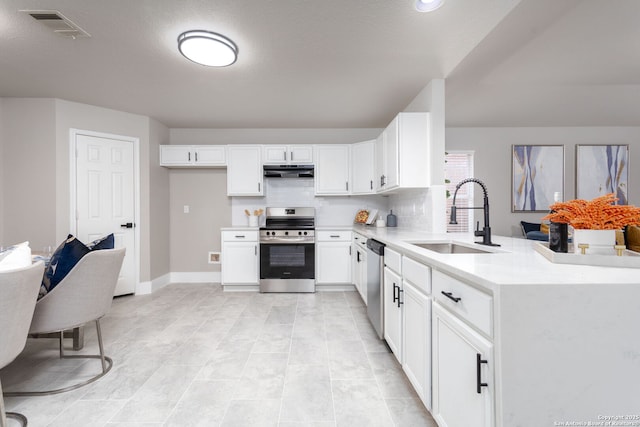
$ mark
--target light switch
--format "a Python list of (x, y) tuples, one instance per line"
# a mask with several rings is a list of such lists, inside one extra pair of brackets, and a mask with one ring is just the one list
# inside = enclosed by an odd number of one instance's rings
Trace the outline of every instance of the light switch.
[(186, 215), (187, 214), (190, 212), (190, 208), (189, 205), (184, 205), (183, 207), (183, 211)]

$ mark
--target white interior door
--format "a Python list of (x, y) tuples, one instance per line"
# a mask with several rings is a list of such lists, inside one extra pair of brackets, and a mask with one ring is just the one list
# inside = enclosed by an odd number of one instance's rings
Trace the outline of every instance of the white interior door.
[(75, 133), (76, 157), (76, 234), (79, 239), (87, 244), (103, 236), (114, 233), (116, 248), (126, 247), (126, 255), (114, 295), (134, 293), (136, 284), (135, 229), (135, 206), (136, 188), (135, 184), (134, 145), (133, 140), (121, 140), (114, 137), (91, 135)]

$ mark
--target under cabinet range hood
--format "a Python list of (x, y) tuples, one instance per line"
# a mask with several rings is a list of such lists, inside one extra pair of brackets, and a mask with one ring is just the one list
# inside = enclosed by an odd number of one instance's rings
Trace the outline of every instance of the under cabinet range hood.
[(314, 178), (314, 165), (264, 165), (264, 178)]

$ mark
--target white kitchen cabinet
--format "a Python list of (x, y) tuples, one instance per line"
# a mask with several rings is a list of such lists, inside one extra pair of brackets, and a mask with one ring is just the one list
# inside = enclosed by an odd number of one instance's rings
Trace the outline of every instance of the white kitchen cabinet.
[(285, 164), (313, 164), (313, 145), (265, 145), (263, 148), (263, 164), (276, 164), (280, 165)]
[(399, 113), (384, 130), (376, 142), (376, 157), (377, 173), (376, 185), (379, 192), (384, 192), (401, 188), (426, 188), (431, 184), (428, 165), (430, 153), (429, 144), (429, 113)]
[(363, 301), (367, 306), (367, 258), (366, 237), (358, 233), (354, 233), (352, 245), (352, 272), (353, 282)]
[(431, 299), (408, 281), (403, 279), (403, 295), (404, 299), (403, 310), (403, 338), (404, 348), (403, 352), (404, 356), (403, 369), (418, 395), (428, 409), (431, 411)]
[(222, 145), (207, 145), (203, 146), (185, 145), (160, 145), (160, 165), (167, 167), (222, 167), (226, 166), (226, 146)]
[[(384, 295), (383, 299), (384, 309), (384, 338), (398, 361), (403, 364), (402, 341), (402, 305), (404, 300), (401, 276), (392, 270), (386, 265), (384, 269), (383, 289)], [(385, 249), (385, 257), (387, 251)]]
[(376, 165), (375, 150), (375, 140), (372, 140), (353, 144), (351, 148), (351, 161), (352, 187), (352, 194), (372, 194), (376, 191), (374, 186)]
[(263, 172), (261, 160), (261, 146), (255, 145), (236, 145), (227, 147), (227, 194), (230, 196), (259, 196), (263, 195)]
[(494, 425), (494, 396), (492, 344), (451, 313), (435, 302), (433, 308), (433, 407), (432, 414), (440, 427), (490, 427)]
[(350, 145), (315, 145), (315, 195), (350, 195)]
[(258, 231), (238, 229), (234, 230), (222, 231), (222, 250), (221, 277), (222, 285), (259, 285), (259, 264)]
[(316, 231), (316, 284), (352, 284), (352, 255), (351, 244), (352, 238), (351, 231)]

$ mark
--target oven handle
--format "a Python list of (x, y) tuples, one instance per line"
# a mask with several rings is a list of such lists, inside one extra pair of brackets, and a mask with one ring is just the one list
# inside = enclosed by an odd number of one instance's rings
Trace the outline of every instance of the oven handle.
[(314, 244), (314, 238), (304, 237), (294, 237), (285, 239), (277, 237), (263, 237), (260, 239), (260, 243), (277, 244), (282, 244), (303, 243)]

